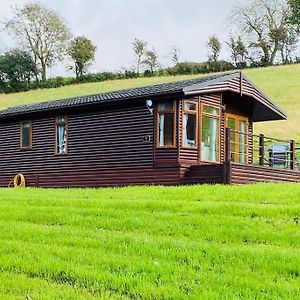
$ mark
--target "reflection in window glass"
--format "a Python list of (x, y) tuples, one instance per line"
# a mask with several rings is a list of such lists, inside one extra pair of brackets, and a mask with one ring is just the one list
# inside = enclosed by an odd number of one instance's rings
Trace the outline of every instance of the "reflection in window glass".
[(197, 121), (196, 122), (197, 115), (195, 114), (189, 114), (185, 113), (183, 116), (183, 145), (185, 146), (192, 147), (196, 147), (196, 143)]
[(30, 142), (31, 136), (31, 125), (30, 121), (25, 121), (21, 123), (21, 138), (22, 136), (21, 143), (21, 148), (23, 149), (30, 148), (31, 146), (31, 140)]
[(173, 105), (174, 107), (174, 103), (172, 102), (163, 102), (165, 103), (160, 103), (158, 106), (158, 110), (161, 111), (170, 111), (171, 109), (171, 112), (174, 108)]
[(203, 108), (203, 112), (209, 114), (217, 116), (219, 116), (220, 112), (221, 111), (217, 108), (210, 106), (204, 105)]
[(56, 153), (59, 154), (66, 154), (67, 152), (67, 126), (66, 117), (64, 116), (59, 116), (57, 117), (56, 118)]
[(185, 101), (184, 104), (184, 110), (188, 110), (195, 111), (197, 110), (197, 104), (192, 102)]
[(219, 119), (203, 115), (202, 118), (202, 133), (201, 154), (201, 159), (203, 160), (216, 162), (219, 161)]
[(246, 163), (247, 151), (246, 141), (247, 125), (246, 121), (240, 120), (239, 123), (239, 133), (240, 131), (239, 138), (239, 162), (242, 163)]

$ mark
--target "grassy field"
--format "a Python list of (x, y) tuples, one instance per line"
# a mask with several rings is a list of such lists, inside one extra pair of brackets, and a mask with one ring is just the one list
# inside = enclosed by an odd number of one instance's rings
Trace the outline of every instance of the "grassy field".
[(300, 299), (300, 185), (264, 185), (254, 186), (202, 186), (180, 187), (132, 187), (116, 189), (78, 190), (0, 189), (0, 299), (84, 299), (101, 298), (125, 299), (129, 298), (146, 299)]
[[(297, 65), (283, 66), (258, 69), (245, 70), (245, 74), (287, 112), (289, 117), (288, 121), (272, 122), (257, 124), (255, 128), (256, 133), (264, 133), (270, 136), (281, 138), (295, 139), (300, 140), (300, 133), (298, 119), (300, 112), (300, 64)], [(141, 86), (196, 77), (194, 76), (158, 77), (111, 81), (96, 83), (90, 83), (63, 87), (55, 89), (41, 90), (36, 90), (23, 93), (11, 94), (5, 95), (0, 93), (0, 109), (10, 106), (20, 105), (30, 103), (70, 97), (75, 96), (105, 92), (115, 90)]]

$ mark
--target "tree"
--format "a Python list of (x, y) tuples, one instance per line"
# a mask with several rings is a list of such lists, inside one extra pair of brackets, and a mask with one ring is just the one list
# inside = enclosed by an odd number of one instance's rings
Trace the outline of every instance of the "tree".
[(221, 44), (218, 38), (214, 35), (209, 37), (207, 44), (209, 51), (208, 58), (210, 63), (211, 62), (217, 62), (220, 54), (221, 48)]
[(241, 36), (237, 36), (239, 37), (235, 40), (234, 37), (231, 36), (229, 42), (228, 40), (227, 44), (231, 52), (232, 60), (234, 64), (236, 67), (240, 66), (244, 66), (246, 65), (245, 58), (246, 60), (247, 50), (246, 46), (242, 40)]
[(53, 11), (39, 4), (32, 3), (34, 4), (28, 4), (22, 7), (15, 7), (13, 18), (5, 22), (5, 27), (9, 35), (24, 49), (28, 51), (32, 54), (36, 66), (36, 70), (39, 70), (43, 81), (45, 81), (47, 68), (53, 65), (57, 60), (61, 60), (65, 52), (67, 42), (70, 38), (70, 34), (68, 29), (59, 15), (58, 15)]
[(273, 65), (277, 54), (280, 49), (282, 44), (286, 38), (287, 34), (290, 30), (291, 25), (288, 21), (290, 14), (289, 6), (284, 1), (278, 0), (252, 0), (249, 6), (244, 7), (240, 6), (235, 8), (232, 13), (231, 19), (234, 24), (239, 24), (242, 34), (247, 36), (250, 47), (259, 49), (261, 62), (265, 65)]
[(172, 46), (171, 50), (171, 54), (170, 52), (172, 61), (173, 62), (175, 66), (179, 64), (180, 56), (180, 49), (175, 45), (173, 46)]
[(96, 48), (89, 39), (83, 36), (79, 36), (81, 37), (76, 37), (71, 41), (69, 46), (68, 49), (68, 53), (73, 60), (75, 65), (75, 70), (76, 78), (82, 77), (84, 73), (85, 73), (88, 66), (95, 58)]
[(288, 0), (288, 4), (289, 4), (291, 10), (291, 14), (290, 19), (291, 23), (298, 26), (298, 30), (300, 27), (300, 0)]
[(147, 50), (144, 55), (145, 57), (142, 63), (148, 67), (151, 73), (152, 75), (157, 67), (159, 67), (158, 57), (155, 50), (153, 49), (151, 50)]
[(280, 50), (282, 63), (284, 64), (288, 63), (292, 61), (292, 54), (296, 49), (296, 48), (298, 41), (298, 33), (295, 27), (291, 26), (289, 26), (285, 32), (285, 33), (280, 44)]
[(11, 91), (18, 91), (23, 90), (26, 85), (30, 82), (35, 73), (35, 64), (30, 54), (24, 51), (22, 51), (15, 49), (7, 52), (0, 56), (0, 80), (3, 85), (9, 86)]
[(136, 58), (137, 70), (136, 68), (138, 75), (140, 72), (140, 67), (142, 63), (142, 58), (146, 51), (147, 46), (147, 42), (140, 40), (136, 38), (132, 44), (134, 53), (135, 53)]

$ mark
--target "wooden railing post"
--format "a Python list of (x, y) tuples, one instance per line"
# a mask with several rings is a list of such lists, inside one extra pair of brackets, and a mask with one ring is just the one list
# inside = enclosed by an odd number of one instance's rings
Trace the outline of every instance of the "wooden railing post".
[(290, 169), (293, 170), (295, 169), (296, 158), (295, 151), (295, 142), (296, 141), (292, 140), (290, 142)]
[(264, 140), (265, 138), (263, 134), (260, 134), (259, 137), (259, 165), (262, 165), (263, 167), (264, 163), (264, 151), (265, 153), (264, 144)]
[(230, 137), (231, 133), (231, 129), (227, 127), (226, 129), (226, 133), (225, 135), (226, 139), (225, 146), (225, 162), (227, 162), (227, 163), (231, 161), (231, 141)]

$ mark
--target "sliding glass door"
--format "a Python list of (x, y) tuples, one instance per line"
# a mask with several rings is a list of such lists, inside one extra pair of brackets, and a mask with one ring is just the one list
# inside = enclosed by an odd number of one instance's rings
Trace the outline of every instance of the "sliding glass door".
[(201, 143), (200, 150), (201, 156), (200, 154), (201, 161), (218, 162), (220, 161), (220, 109), (216, 107), (203, 104), (202, 106), (201, 121), (202, 128), (201, 129)]

